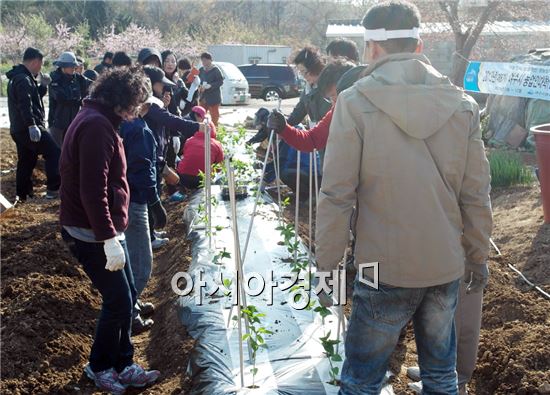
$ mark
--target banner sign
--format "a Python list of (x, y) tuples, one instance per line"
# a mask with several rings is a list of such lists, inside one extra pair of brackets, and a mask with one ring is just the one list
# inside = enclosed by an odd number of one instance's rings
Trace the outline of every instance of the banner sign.
[(500, 95), (539, 99), (550, 100), (550, 66), (537, 65), (518, 63), (478, 62), (470, 62), (465, 74), (464, 81), (464, 89), (469, 91)]

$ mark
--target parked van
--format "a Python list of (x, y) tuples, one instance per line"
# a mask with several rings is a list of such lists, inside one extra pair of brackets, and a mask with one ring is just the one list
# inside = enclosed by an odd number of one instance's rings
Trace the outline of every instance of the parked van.
[(248, 104), (250, 100), (249, 86), (247, 80), (238, 68), (233, 64), (225, 62), (213, 62), (220, 70), (224, 78), (224, 82), (221, 88), (222, 94), (222, 105)]
[(291, 66), (284, 64), (250, 64), (237, 66), (248, 81), (250, 91), (253, 98), (261, 98), (267, 101), (290, 98), (299, 96), (301, 92), (301, 85), (296, 72)]

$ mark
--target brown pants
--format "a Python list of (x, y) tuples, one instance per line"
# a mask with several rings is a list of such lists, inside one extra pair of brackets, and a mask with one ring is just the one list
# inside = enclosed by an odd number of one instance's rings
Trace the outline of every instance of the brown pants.
[(217, 128), (220, 115), (219, 114), (219, 110), (220, 104), (210, 105), (203, 101), (201, 101), (200, 104), (207, 112), (210, 112), (212, 122)]
[(455, 323), (457, 343), (457, 364), (458, 384), (460, 385), (469, 383), (476, 366), (481, 322), (483, 294), (482, 292), (469, 294), (466, 294), (466, 283), (461, 279), (457, 308), (455, 314)]

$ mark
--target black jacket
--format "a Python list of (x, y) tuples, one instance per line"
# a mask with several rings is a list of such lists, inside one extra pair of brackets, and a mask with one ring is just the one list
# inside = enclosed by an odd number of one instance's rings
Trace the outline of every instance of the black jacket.
[(50, 74), (51, 78), (51, 82), (49, 86), (49, 105), (48, 122), (50, 127), (54, 127), (65, 131), (76, 116), (81, 107), (82, 101), (87, 95), (89, 86), (92, 82), (76, 72), (74, 75), (66, 75), (58, 68)]
[(207, 83), (212, 86), (201, 94), (201, 101), (205, 101), (207, 105), (212, 105), (221, 104), (222, 99), (221, 92), (221, 88), (224, 79), (222, 74), (220, 70), (217, 66), (213, 65), (208, 71), (203, 67), (200, 68), (199, 76), (201, 80), (201, 83)]
[(11, 134), (28, 133), (28, 127), (34, 125), (45, 128), (45, 112), (42, 97), (47, 93), (47, 88), (39, 85), (34, 77), (24, 65), (21, 64), (14, 67), (6, 74), (9, 80), (8, 87), (8, 104), (10, 123), (10, 130)]
[(302, 122), (307, 114), (312, 122), (318, 123), (331, 108), (331, 102), (326, 99), (316, 87), (307, 93), (303, 92), (298, 103), (288, 118), (287, 123), (293, 127)]

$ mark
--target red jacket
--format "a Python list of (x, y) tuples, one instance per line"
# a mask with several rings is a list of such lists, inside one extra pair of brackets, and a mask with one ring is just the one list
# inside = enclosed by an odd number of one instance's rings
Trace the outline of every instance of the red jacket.
[[(194, 136), (186, 140), (183, 150), (183, 159), (177, 164), (177, 173), (187, 175), (198, 176), (200, 171), (205, 172), (205, 166), (204, 152), (205, 146), (205, 134), (199, 130)], [(211, 164), (218, 163), (222, 163), (224, 159), (223, 149), (221, 143), (215, 140), (216, 134), (215, 126), (210, 121), (211, 139), (210, 137), (211, 153)]]
[(126, 177), (127, 168), (123, 143), (117, 132), (121, 119), (111, 109), (91, 100), (85, 100), (82, 108), (69, 127), (65, 136), (60, 161), (61, 186), (60, 191), (60, 219), (61, 225), (80, 227), (93, 230), (96, 240), (101, 241), (115, 237), (118, 232), (124, 232), (128, 224), (129, 188)]
[(301, 130), (287, 124), (286, 127), (280, 135), (283, 139), (287, 143), (298, 150), (304, 152), (311, 152), (315, 149), (320, 150), (324, 150), (326, 146), (328, 138), (330, 126), (334, 109), (334, 104), (316, 126), (308, 130)]

